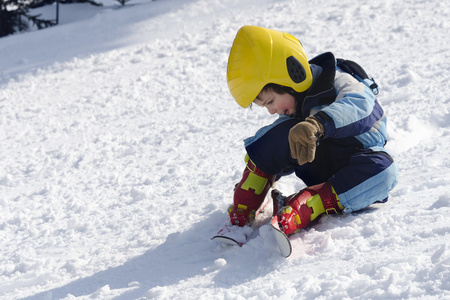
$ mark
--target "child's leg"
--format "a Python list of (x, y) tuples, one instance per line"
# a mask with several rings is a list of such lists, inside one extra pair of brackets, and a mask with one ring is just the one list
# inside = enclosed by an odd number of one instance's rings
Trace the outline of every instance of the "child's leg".
[(309, 225), (309, 223), (323, 214), (333, 214), (341, 212), (343, 208), (333, 188), (329, 182), (308, 187), (291, 196), (287, 197), (286, 202), (286, 206), (282, 207), (279, 212), (281, 227), (286, 234), (292, 234)]
[(350, 158), (348, 165), (344, 167), (331, 177), (328, 182), (306, 188), (298, 193), (287, 198), (287, 206), (282, 208), (280, 212), (281, 225), (286, 234), (292, 234), (305, 227), (313, 220), (325, 213), (338, 213), (343, 210), (347, 213), (364, 208), (375, 202), (381, 202), (386, 201), (390, 190), (394, 187), (397, 181), (397, 168), (391, 157), (386, 152), (375, 152), (368, 150), (361, 150), (361, 152), (354, 155)]
[(387, 200), (389, 192), (397, 183), (398, 170), (396, 165), (390, 156), (385, 152), (378, 152), (365, 150), (360, 153), (353, 155), (350, 159), (348, 164), (333, 175), (329, 181), (334, 188), (339, 198), (341, 204), (345, 207), (344, 212), (348, 213), (362, 209), (373, 203)]
[(248, 154), (246, 157), (246, 168), (243, 173), (242, 179), (235, 188), (233, 206), (229, 208), (230, 220), (232, 224), (243, 226), (252, 222), (254, 218), (254, 214), (262, 204), (268, 191), (272, 185), (275, 179), (274, 175), (278, 175), (283, 172), (286, 167), (291, 168), (290, 173), (294, 172), (290, 161), (296, 162), (289, 156), (288, 134), (291, 127), (298, 123), (298, 120), (290, 118), (285, 119), (263, 128), (253, 137), (246, 140), (245, 143)]
[(264, 172), (257, 167), (250, 159), (247, 154), (245, 159), (246, 165), (242, 178), (235, 188), (233, 205), (229, 209), (230, 220), (232, 224), (242, 226), (250, 224), (254, 221), (256, 211), (257, 211), (263, 202), (268, 191), (273, 184), (275, 177)]

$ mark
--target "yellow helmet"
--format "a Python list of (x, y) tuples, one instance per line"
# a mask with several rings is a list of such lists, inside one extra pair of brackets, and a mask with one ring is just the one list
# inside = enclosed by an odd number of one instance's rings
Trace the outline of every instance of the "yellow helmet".
[(293, 88), (296, 92), (302, 92), (308, 89), (312, 83), (312, 76), (308, 61), (301, 44), (295, 37), (287, 33), (270, 29), (254, 26), (243, 26), (237, 33), (230, 52), (227, 69), (227, 80), (229, 89), (238, 104), (245, 108), (251, 104), (265, 85), (269, 83), (273, 83)]

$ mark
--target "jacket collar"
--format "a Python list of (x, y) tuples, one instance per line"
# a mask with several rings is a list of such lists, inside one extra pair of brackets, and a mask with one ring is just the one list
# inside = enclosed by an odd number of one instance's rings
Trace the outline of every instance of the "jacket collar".
[(303, 119), (309, 116), (309, 112), (313, 107), (332, 103), (335, 100), (334, 81), (336, 70), (336, 61), (334, 56), (331, 52), (327, 52), (316, 57), (309, 61), (313, 78), (313, 82), (309, 89), (301, 93), (295, 93), (296, 107), (295, 117)]

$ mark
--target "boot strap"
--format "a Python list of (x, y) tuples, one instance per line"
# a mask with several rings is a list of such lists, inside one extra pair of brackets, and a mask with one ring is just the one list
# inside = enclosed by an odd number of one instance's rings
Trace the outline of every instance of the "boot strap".
[(253, 162), (249, 157), (247, 153), (246, 158), (246, 160), (247, 168), (253, 173), (264, 178), (266, 178), (269, 180), (270, 184), (271, 185), (272, 185), (274, 177), (273, 175), (270, 175), (266, 173), (256, 166)]
[(326, 182), (321, 184), (315, 185), (307, 188), (305, 189), (320, 195), (325, 211), (326, 214), (334, 213), (335, 214), (339, 213), (341, 210), (338, 204), (338, 200), (336, 196), (332, 191), (332, 187), (330, 183)]

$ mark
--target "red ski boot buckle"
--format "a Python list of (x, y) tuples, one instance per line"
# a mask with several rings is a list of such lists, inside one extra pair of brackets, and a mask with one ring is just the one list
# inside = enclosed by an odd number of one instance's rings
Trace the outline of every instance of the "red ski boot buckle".
[(335, 194), (333, 193), (331, 184), (328, 182), (308, 188), (318, 193), (321, 198), (325, 211), (326, 214), (338, 214), (341, 210), (339, 207), (338, 200)]

